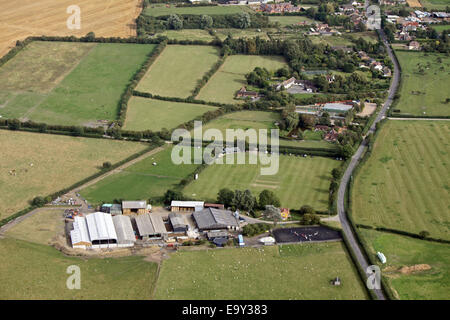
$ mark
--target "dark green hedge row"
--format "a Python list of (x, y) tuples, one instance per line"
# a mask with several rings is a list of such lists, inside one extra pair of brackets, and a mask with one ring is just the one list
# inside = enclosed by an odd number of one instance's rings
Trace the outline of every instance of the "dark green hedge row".
[[(53, 200), (60, 196), (65, 194), (70, 191), (81, 186), (86, 183), (94, 179), (99, 177), (104, 174), (115, 169), (124, 164), (135, 159), (144, 154), (158, 147), (158, 145), (152, 145), (147, 148), (130, 156), (125, 159), (118, 162), (112, 165), (111, 167), (103, 169), (100, 171), (70, 186), (44, 197), (46, 198), (50, 198)], [(35, 206), (30, 206), (0, 221), (0, 227), (13, 220), (23, 215), (24, 215), (37, 208), (39, 208)]]
[(434, 242), (450, 244), (450, 240), (448, 240), (440, 238), (436, 238), (425, 236), (425, 237), (420, 235), (420, 234), (409, 232), (401, 230), (382, 227), (377, 227), (368, 225), (360, 224), (356, 224), (356, 227), (366, 229), (374, 230), (384, 232), (391, 233), (403, 236), (405, 236), (422, 240), (430, 241)]
[(205, 75), (199, 80), (196, 86), (192, 92), (192, 95), (188, 98), (195, 99), (195, 97), (199, 94), (200, 90), (204, 87), (209, 80), (218, 70), (223, 64), (225, 61), (227, 57), (226, 53), (213, 65), (211, 69), (207, 71)]
[(0, 59), (0, 67), (15, 56), (24, 48), (31, 42), (34, 40), (32, 38), (28, 38), (23, 41), (18, 41), (16, 42), (16, 46), (13, 48), (6, 54), (2, 57)]

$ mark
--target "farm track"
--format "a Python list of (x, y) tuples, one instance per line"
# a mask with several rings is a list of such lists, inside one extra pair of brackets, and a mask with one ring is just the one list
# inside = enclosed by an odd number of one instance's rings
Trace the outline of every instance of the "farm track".
[(17, 40), (22, 40), (30, 36), (38, 36), (42, 35), (51, 36), (66, 36), (71, 35), (78, 36), (82, 36), (92, 31), (98, 36), (109, 37), (125, 37), (136, 36), (136, 31), (135, 20), (141, 12), (142, 6), (142, 0), (124, 0), (120, 1), (116, 0), (103, 1), (97, 0), (78, 0), (76, 4), (81, 8), (81, 30), (68, 30), (66, 22), (70, 15), (65, 12), (68, 6), (75, 4), (71, 0), (43, 0), (39, 1), (29, 0), (24, 0), (17, 2), (6, 0), (0, 0), (0, 8), (2, 8), (2, 20), (0, 27), (2, 31), (0, 37), (0, 57), (7, 53), (10, 49), (14, 47)]

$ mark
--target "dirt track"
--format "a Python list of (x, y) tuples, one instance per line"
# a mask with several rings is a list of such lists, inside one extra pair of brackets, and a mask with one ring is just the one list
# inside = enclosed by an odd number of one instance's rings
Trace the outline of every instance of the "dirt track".
[[(104, 36), (127, 37), (136, 35), (135, 20), (140, 13), (141, 9), (142, 0), (24, 0), (18, 1), (0, 0), (0, 9), (2, 17), (0, 24), (0, 57), (7, 53), (15, 44), (17, 40), (22, 40), (29, 36), (37, 36), (41, 35), (58, 36), (72, 35), (79, 36), (85, 35), (89, 32), (93, 31), (97, 36)], [(67, 8), (72, 5), (79, 5), (81, 12), (81, 30), (68, 30), (66, 22), (70, 15), (66, 13)]]

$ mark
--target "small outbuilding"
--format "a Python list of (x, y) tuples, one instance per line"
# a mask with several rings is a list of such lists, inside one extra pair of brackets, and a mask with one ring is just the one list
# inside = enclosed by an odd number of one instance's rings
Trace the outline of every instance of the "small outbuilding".
[(204, 202), (202, 201), (177, 201), (173, 200), (171, 203), (171, 211), (174, 212), (191, 212), (203, 210), (204, 206)]

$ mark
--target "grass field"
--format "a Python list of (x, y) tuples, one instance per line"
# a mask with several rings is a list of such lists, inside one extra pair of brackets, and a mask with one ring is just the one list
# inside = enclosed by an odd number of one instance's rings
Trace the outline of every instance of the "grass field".
[(163, 16), (173, 14), (184, 14), (203, 15), (201, 14), (210, 15), (214, 15), (235, 14), (243, 12), (250, 12), (252, 11), (249, 7), (245, 6), (213, 6), (181, 7), (177, 7), (172, 4), (167, 6), (164, 4), (151, 4), (145, 9), (144, 13), (148, 15), (155, 16)]
[[(125, 37), (136, 36), (136, 27), (135, 20), (140, 13), (142, 8), (140, 0), (101, 1), (83, 0), (78, 0), (75, 2), (71, 0), (40, 0), (37, 6), (35, 0), (22, 0), (19, 2), (13, 2), (9, 0), (0, 0), (0, 6), (2, 13), (0, 43), (0, 57), (2, 56), (14, 46), (17, 40), (22, 40), (29, 36), (39, 36), (44, 34), (48, 36), (65, 36), (70, 35), (83, 36), (92, 30), (98, 37)], [(81, 12), (81, 28), (72, 30), (68, 28), (66, 23), (70, 15), (66, 13), (67, 8), (72, 5), (79, 5)]]
[[(0, 188), (2, 192), (0, 199), (0, 219), (4, 218), (28, 206), (27, 201), (39, 195), (44, 196), (69, 186), (99, 171), (104, 161), (115, 163), (145, 148), (145, 144), (121, 141), (113, 141), (101, 139), (79, 138), (57, 135), (41, 134), (0, 130), (0, 143), (3, 152), (0, 156)], [(14, 169), (16, 175), (9, 173)]]
[(328, 44), (331, 46), (347, 46), (352, 47), (353, 43), (348, 39), (344, 37), (340, 36), (308, 36), (309, 39), (315, 44)]
[(275, 70), (287, 65), (285, 61), (282, 57), (276, 56), (268, 56), (234, 55), (227, 58), (227, 59), (222, 66), (202, 89), (197, 97), (199, 99), (216, 102), (229, 103), (236, 103), (239, 101), (234, 98), (235, 94), (240, 88), (246, 84), (245, 74), (253, 71), (255, 67), (263, 67), (269, 70)]
[[(264, 189), (272, 190), (279, 198), (282, 206), (297, 210), (303, 205), (309, 205), (318, 210), (328, 210), (328, 191), (332, 169), (338, 166), (339, 162), (328, 158), (318, 157), (308, 158), (284, 155), (279, 155), (279, 172), (275, 175), (260, 175), (260, 167), (264, 167), (258, 159), (257, 164), (249, 164), (249, 157), (256, 157), (256, 154), (246, 155), (246, 164), (228, 164), (224, 158), (224, 164), (214, 164), (203, 170), (198, 179), (192, 182), (183, 189), (184, 194), (189, 197), (211, 201), (215, 200), (220, 189), (225, 188), (242, 190), (249, 189), (257, 196)], [(226, 155), (231, 158), (236, 155)]]
[(57, 234), (64, 234), (64, 228), (65, 224), (63, 215), (64, 209), (57, 210), (44, 208), (40, 210), (36, 213), (10, 228), (6, 233), (7, 236), (17, 239), (47, 245), (54, 239)]
[[(174, 165), (171, 159), (171, 147), (166, 149), (131, 166), (120, 172), (110, 176), (91, 186), (81, 191), (81, 195), (91, 203), (111, 202), (115, 199), (139, 200), (159, 197), (163, 196), (165, 192), (193, 172), (197, 165), (193, 164), (189, 165)], [(154, 161), (157, 165), (153, 166)]]
[(253, 38), (260, 37), (260, 38), (265, 40), (269, 40), (268, 34), (266, 33), (277, 29), (240, 29), (230, 28), (228, 29), (213, 29), (216, 31), (216, 35), (223, 41), (230, 35), (235, 39), (240, 38)]
[(139, 84), (136, 90), (150, 93), (162, 96), (186, 98), (191, 95), (197, 83), (218, 59), (218, 48), (210, 46), (197, 46), (171, 45), (166, 47), (156, 61), (155, 61)]
[(173, 102), (137, 97), (132, 97), (129, 102), (124, 129), (140, 131), (145, 130), (159, 131), (163, 128), (170, 129), (174, 128), (183, 123), (200, 116), (206, 112), (217, 109), (216, 107), (209, 106), (205, 105)]
[(450, 30), (450, 25), (431, 25), (431, 29), (432, 28), (439, 32), (440, 33), (445, 30), (446, 31)]
[(70, 42), (50, 42), (36, 41), (31, 43), (15, 57), (0, 68), (0, 91), (19, 92), (25, 91), (39, 93), (47, 93), (55, 87), (80, 61), (96, 45), (93, 43), (79, 43), (75, 44)]
[(280, 26), (284, 27), (285, 26), (297, 24), (297, 23), (305, 21), (309, 24), (310, 24), (316, 21), (305, 16), (269, 16), (269, 21), (272, 23), (279, 22)]
[[(163, 261), (159, 279), (156, 288), (155, 299), (268, 299), (272, 300), (289, 299), (301, 300), (306, 299), (367, 299), (367, 294), (356, 272), (342, 243), (332, 243), (310, 244), (253, 248), (192, 251), (179, 251), (171, 255), (169, 259)], [(333, 286), (329, 283), (336, 275), (340, 277), (342, 282), (342, 286)]]
[[(96, 258), (84, 259), (66, 256), (52, 247), (9, 238), (0, 240), (0, 254), (4, 257), (9, 257), (0, 264), (0, 299), (20, 299), (33, 300), (40, 299), (44, 300), (69, 299), (81, 300), (94, 299), (150, 299), (156, 279), (157, 264), (143, 261), (143, 257), (135, 256), (116, 258)], [(69, 290), (65, 284), (70, 275), (66, 273), (67, 268), (72, 265), (79, 266), (81, 273), (81, 290)]]
[(416, 52), (411, 52), (397, 51), (396, 54), (399, 60), (402, 70), (402, 82), (400, 92), (401, 97), (394, 109), (399, 109), (402, 114), (410, 114), (418, 116), (426, 115), (427, 116), (450, 116), (450, 109), (445, 100), (449, 98), (447, 85), (450, 80), (449, 71), (450, 73), (450, 58), (443, 54), (439, 54)]
[[(450, 6), (450, 1), (446, 0), (420, 0), (420, 3), (421, 3), (423, 7), (427, 8), (428, 10), (433, 9), (442, 10), (449, 6)], [(417, 0), (415, 1), (419, 1), (419, 0)]]
[[(361, 233), (369, 245), (372, 256), (378, 251), (384, 252), (387, 261), (386, 265), (379, 264), (381, 268), (382, 274), (387, 279), (397, 298), (408, 300), (421, 300), (442, 299), (446, 300), (450, 299), (450, 267), (449, 245), (420, 240), (393, 234), (370, 230), (360, 229)], [(432, 269), (413, 272), (400, 272), (399, 268), (406, 267), (410, 267), (419, 264), (428, 264)]]
[(432, 237), (450, 239), (450, 221), (448, 213), (450, 208), (448, 159), (450, 151), (450, 127), (448, 122), (430, 121), (399, 121), (389, 120), (381, 130), (375, 144), (374, 149), (369, 159), (362, 167), (355, 180), (352, 194), (353, 208), (353, 217), (356, 223), (385, 227), (417, 233), (425, 230), (429, 232)]
[[(95, 124), (97, 120), (113, 120), (117, 118), (118, 105), (120, 98), (131, 78), (145, 60), (147, 55), (153, 50), (154, 45), (116, 44), (80, 45), (85, 50), (77, 49), (78, 43), (60, 45), (49, 42), (40, 44), (33, 46), (29, 50), (32, 54), (25, 53), (23, 58), (19, 53), (17, 62), (13, 59), (5, 65), (6, 70), (0, 69), (0, 76), (5, 82), (10, 84), (0, 85), (0, 91), (11, 89), (17, 90), (15, 99), (11, 99), (0, 109), (0, 113), (3, 117), (18, 118), (53, 124), (76, 125), (84, 125)], [(19, 91), (27, 87), (29, 83), (39, 82), (43, 83), (31, 90), (43, 91), (53, 89), (47, 94), (24, 94)], [(62, 47), (62, 53), (53, 56), (44, 58), (48, 51), (44, 49), (48, 46), (52, 52)], [(62, 66), (71, 59), (72, 50), (76, 53), (75, 63), (69, 63), (69, 68)], [(37, 59), (33, 60), (27, 59), (30, 55)], [(29, 64), (38, 64), (29, 69)], [(74, 69), (65, 77), (70, 68)], [(79, 60), (84, 53), (84, 59)], [(16, 72), (11, 72), (11, 67)]]

